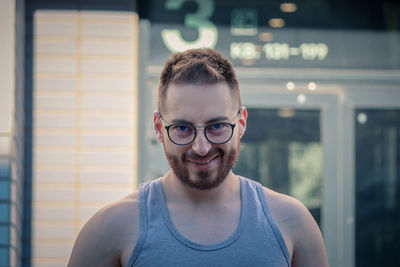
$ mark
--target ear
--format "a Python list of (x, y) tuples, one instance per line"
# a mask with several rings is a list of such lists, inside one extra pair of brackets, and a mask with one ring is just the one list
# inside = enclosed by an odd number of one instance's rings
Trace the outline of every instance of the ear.
[(155, 111), (153, 117), (153, 121), (155, 133), (157, 137), (158, 141), (159, 140), (162, 144), (164, 139), (163, 129), (163, 125), (161, 121), (159, 112), (157, 111)]
[(241, 139), (244, 134), (247, 126), (247, 119), (248, 115), (247, 110), (243, 105), (241, 112), (241, 114), (239, 120), (239, 133)]

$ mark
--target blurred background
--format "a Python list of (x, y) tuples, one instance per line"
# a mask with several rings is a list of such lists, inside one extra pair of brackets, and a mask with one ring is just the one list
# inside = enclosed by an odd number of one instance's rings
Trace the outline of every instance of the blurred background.
[(248, 127), (235, 171), (277, 191), (296, 197), (308, 207), (322, 230), (330, 265), (347, 267), (396, 266), (400, 235), (400, 2), (393, 0), (297, 0), (291, 1), (263, 0), (5, 0), (0, 2), (0, 248), (0, 266), (65, 266), (80, 228), (96, 210), (136, 189), (140, 183), (154, 179), (164, 174), (168, 167), (162, 147), (155, 138), (152, 128), (152, 114), (156, 107), (158, 77), (165, 61), (171, 53), (197, 47), (210, 47), (218, 49), (235, 65), (240, 84), (243, 102), (249, 112)]

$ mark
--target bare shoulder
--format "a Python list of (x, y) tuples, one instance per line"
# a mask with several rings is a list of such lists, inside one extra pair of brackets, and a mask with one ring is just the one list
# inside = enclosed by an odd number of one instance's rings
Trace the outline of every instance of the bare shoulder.
[(301, 217), (305, 217), (307, 213), (306, 209), (302, 203), (294, 198), (274, 191), (268, 188), (263, 187), (268, 205), (272, 216), (277, 225), (281, 231), (290, 254), (291, 256), (293, 253), (293, 248), (295, 241), (297, 229), (300, 229), (304, 219)]
[(140, 229), (139, 206), (139, 201), (138, 192), (136, 191), (121, 199), (104, 207), (94, 214), (82, 228), (76, 240), (69, 262), (68, 266), (120, 266), (127, 262), (138, 238)]
[(297, 227), (305, 221), (303, 220), (312, 219), (311, 215), (308, 210), (301, 202), (294, 198), (287, 195), (276, 192), (268, 188), (263, 187), (270, 210), (275, 221), (279, 224), (283, 224), (292, 228)]
[(282, 234), (292, 259), (292, 266), (328, 266), (326, 252), (320, 229), (312, 216), (306, 207), (301, 202), (294, 198), (284, 194), (279, 193), (264, 187), (264, 190), (271, 214)]

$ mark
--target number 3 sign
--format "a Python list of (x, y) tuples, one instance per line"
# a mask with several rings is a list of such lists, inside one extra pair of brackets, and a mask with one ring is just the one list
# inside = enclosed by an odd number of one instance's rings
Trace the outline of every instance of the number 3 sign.
[[(192, 27), (198, 30), (198, 36), (197, 40), (190, 42), (183, 39), (181, 33), (176, 29), (166, 29), (161, 32), (163, 42), (171, 52), (181, 52), (189, 49), (206, 47), (210, 48), (214, 48), (217, 42), (218, 36), (217, 28), (209, 19), (212, 15), (215, 9), (213, 0), (193, 0), (198, 6), (197, 12), (190, 14), (186, 14), (184, 18), (184, 25), (188, 27)], [(181, 8), (184, 3), (191, 0), (167, 0), (164, 7), (168, 10), (177, 10)]]

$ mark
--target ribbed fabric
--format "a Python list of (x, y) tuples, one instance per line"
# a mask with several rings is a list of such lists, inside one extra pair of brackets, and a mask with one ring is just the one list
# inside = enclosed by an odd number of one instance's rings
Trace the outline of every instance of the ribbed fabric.
[(281, 233), (271, 216), (262, 186), (258, 183), (240, 176), (241, 192), (241, 212), (239, 225), (234, 233), (225, 241), (217, 244), (205, 245), (194, 243), (180, 234), (171, 221), (166, 204), (162, 186), (161, 178), (141, 185), (139, 189), (140, 226), (139, 238), (128, 262), (128, 266), (245, 266), (262, 266), (275, 267), (290, 266), (290, 257)]

